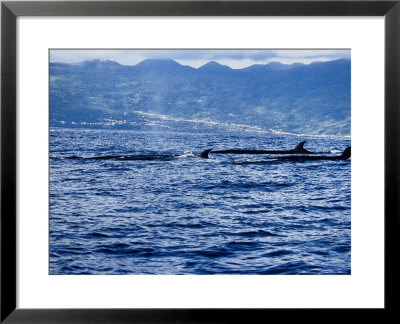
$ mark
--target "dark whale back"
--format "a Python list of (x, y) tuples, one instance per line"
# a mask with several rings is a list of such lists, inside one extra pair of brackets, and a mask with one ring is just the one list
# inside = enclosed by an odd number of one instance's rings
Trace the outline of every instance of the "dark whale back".
[(212, 149), (208, 149), (204, 151), (198, 156), (201, 158), (209, 158), (208, 154), (212, 151)]
[(304, 146), (307, 141), (303, 141), (301, 142), (295, 146), (295, 148), (291, 151), (294, 153), (313, 153), (309, 151), (304, 148)]
[(351, 156), (351, 146), (348, 147), (344, 150), (342, 154), (339, 158), (339, 159), (344, 160), (346, 160), (350, 158)]

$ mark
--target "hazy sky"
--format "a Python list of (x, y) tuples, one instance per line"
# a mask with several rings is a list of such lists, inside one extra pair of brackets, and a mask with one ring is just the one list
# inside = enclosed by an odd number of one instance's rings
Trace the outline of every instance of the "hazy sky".
[(50, 50), (50, 62), (79, 63), (86, 60), (98, 59), (103, 60), (112, 60), (124, 65), (134, 65), (145, 59), (172, 59), (184, 65), (189, 65), (196, 68), (210, 61), (216, 61), (234, 68), (242, 68), (254, 64), (265, 64), (274, 61), (289, 64), (297, 62), (308, 64), (315, 61), (326, 61), (344, 58), (350, 58), (350, 50), (325, 49), (311, 50), (286, 50), (282, 49), (264, 50), (182, 50), (110, 50), (106, 49), (102, 50), (76, 50), (72, 49), (66, 50)]

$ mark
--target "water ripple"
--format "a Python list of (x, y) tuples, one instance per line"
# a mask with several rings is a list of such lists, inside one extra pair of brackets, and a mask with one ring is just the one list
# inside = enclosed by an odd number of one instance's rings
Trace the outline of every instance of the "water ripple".
[[(233, 148), (239, 147), (269, 148), (294, 146), (299, 139), (292, 136), (272, 136), (247, 133), (203, 134), (68, 129), (55, 128), (50, 131), (50, 274), (252, 274), (256, 275), (295, 274), (350, 274), (351, 236), (351, 185), (350, 162), (322, 161), (301, 162), (258, 161), (250, 156), (242, 158), (212, 154), (208, 160), (196, 158), (188, 152), (200, 152), (209, 147)], [(179, 158), (162, 161), (154, 160), (122, 161), (104, 160), (83, 160), (79, 157), (167, 154), (180, 154)], [(326, 152), (333, 148), (341, 149), (350, 145), (349, 139), (307, 138), (313, 151)]]

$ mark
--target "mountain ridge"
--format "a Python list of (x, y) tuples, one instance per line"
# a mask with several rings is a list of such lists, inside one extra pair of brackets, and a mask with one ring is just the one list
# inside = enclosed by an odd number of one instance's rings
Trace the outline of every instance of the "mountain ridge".
[(210, 61), (197, 69), (172, 60), (146, 59), (135, 65), (123, 65), (113, 61), (92, 60), (74, 64), (50, 62), (50, 126), (108, 127), (146, 129), (150, 126), (162, 129), (173, 129), (181, 126), (148, 118), (143, 115), (138, 117), (133, 111), (140, 111), (184, 119), (207, 119), (226, 124), (244, 123), (267, 130), (271, 129), (286, 132), (343, 135), (350, 135), (350, 106), (351, 62), (347, 59), (312, 63), (307, 65), (302, 63), (284, 64), (275, 61), (264, 65), (255, 64), (241, 69), (234, 69), (214, 61)]
[[(106, 64), (113, 64), (118, 65), (122, 67), (133, 67), (144, 63), (149, 64), (154, 63), (158, 64), (160, 62), (173, 62), (178, 65), (185, 66), (189, 66), (179, 63), (178, 61), (171, 59), (145, 59), (133, 65), (123, 64), (116, 61), (110, 60), (94, 59), (89, 60), (85, 60), (77, 63), (70, 63), (55, 61), (50, 63), (50, 65), (81, 65), (97, 63)], [(224, 66), (228, 67), (233, 70), (244, 70), (254, 66), (276, 66), (278, 65), (287, 67), (308, 66), (308, 65), (324, 63), (331, 62), (345, 61), (350, 63), (350, 59), (346, 58), (337, 59), (328, 61), (314, 61), (308, 64), (297, 62), (287, 64), (276, 61), (272, 61), (264, 64), (257, 63), (241, 68), (232, 68), (227, 65), (222, 64), (214, 60), (210, 60), (210, 61), (194, 69), (199, 69), (209, 64), (214, 65)]]

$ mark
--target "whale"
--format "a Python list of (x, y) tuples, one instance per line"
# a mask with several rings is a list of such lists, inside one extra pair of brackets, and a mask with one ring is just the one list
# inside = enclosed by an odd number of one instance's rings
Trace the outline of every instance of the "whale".
[(309, 156), (285, 156), (273, 158), (276, 159), (290, 161), (305, 161), (326, 160), (346, 160), (350, 159), (351, 155), (351, 146), (350, 146), (345, 149), (341, 155), (337, 156), (317, 156), (313, 155)]
[(260, 160), (254, 161), (236, 161), (236, 163), (243, 164), (263, 163), (267, 162), (278, 161), (295, 161), (293, 162), (302, 161), (318, 161), (322, 160), (329, 161), (343, 161), (347, 160), (351, 158), (351, 146), (350, 146), (345, 149), (341, 155), (336, 156), (332, 156), (320, 155), (321, 156), (313, 155), (304, 155), (298, 156), (300, 155), (292, 156), (279, 156), (267, 159)]
[(213, 149), (208, 149), (206, 150), (205, 150), (199, 154), (199, 157), (202, 158), (209, 158), (209, 154), (212, 150)]
[[(170, 160), (176, 158), (182, 157), (182, 155), (167, 155), (159, 154), (161, 155), (154, 154), (156, 155), (109, 155), (90, 157), (82, 157), (74, 156), (64, 157), (64, 159), (85, 160), (106, 160), (125, 161), (129, 161), (144, 160), (148, 161), (155, 160)], [(209, 154), (212, 149), (207, 149), (200, 153), (193, 156), (187, 156), (190, 157), (196, 157), (205, 159), (209, 158)]]
[(304, 146), (307, 141), (303, 141), (298, 144), (291, 150), (255, 150), (239, 149), (217, 150), (212, 150), (212, 152), (210, 153), (217, 154), (314, 154), (314, 152), (311, 152), (304, 148)]

